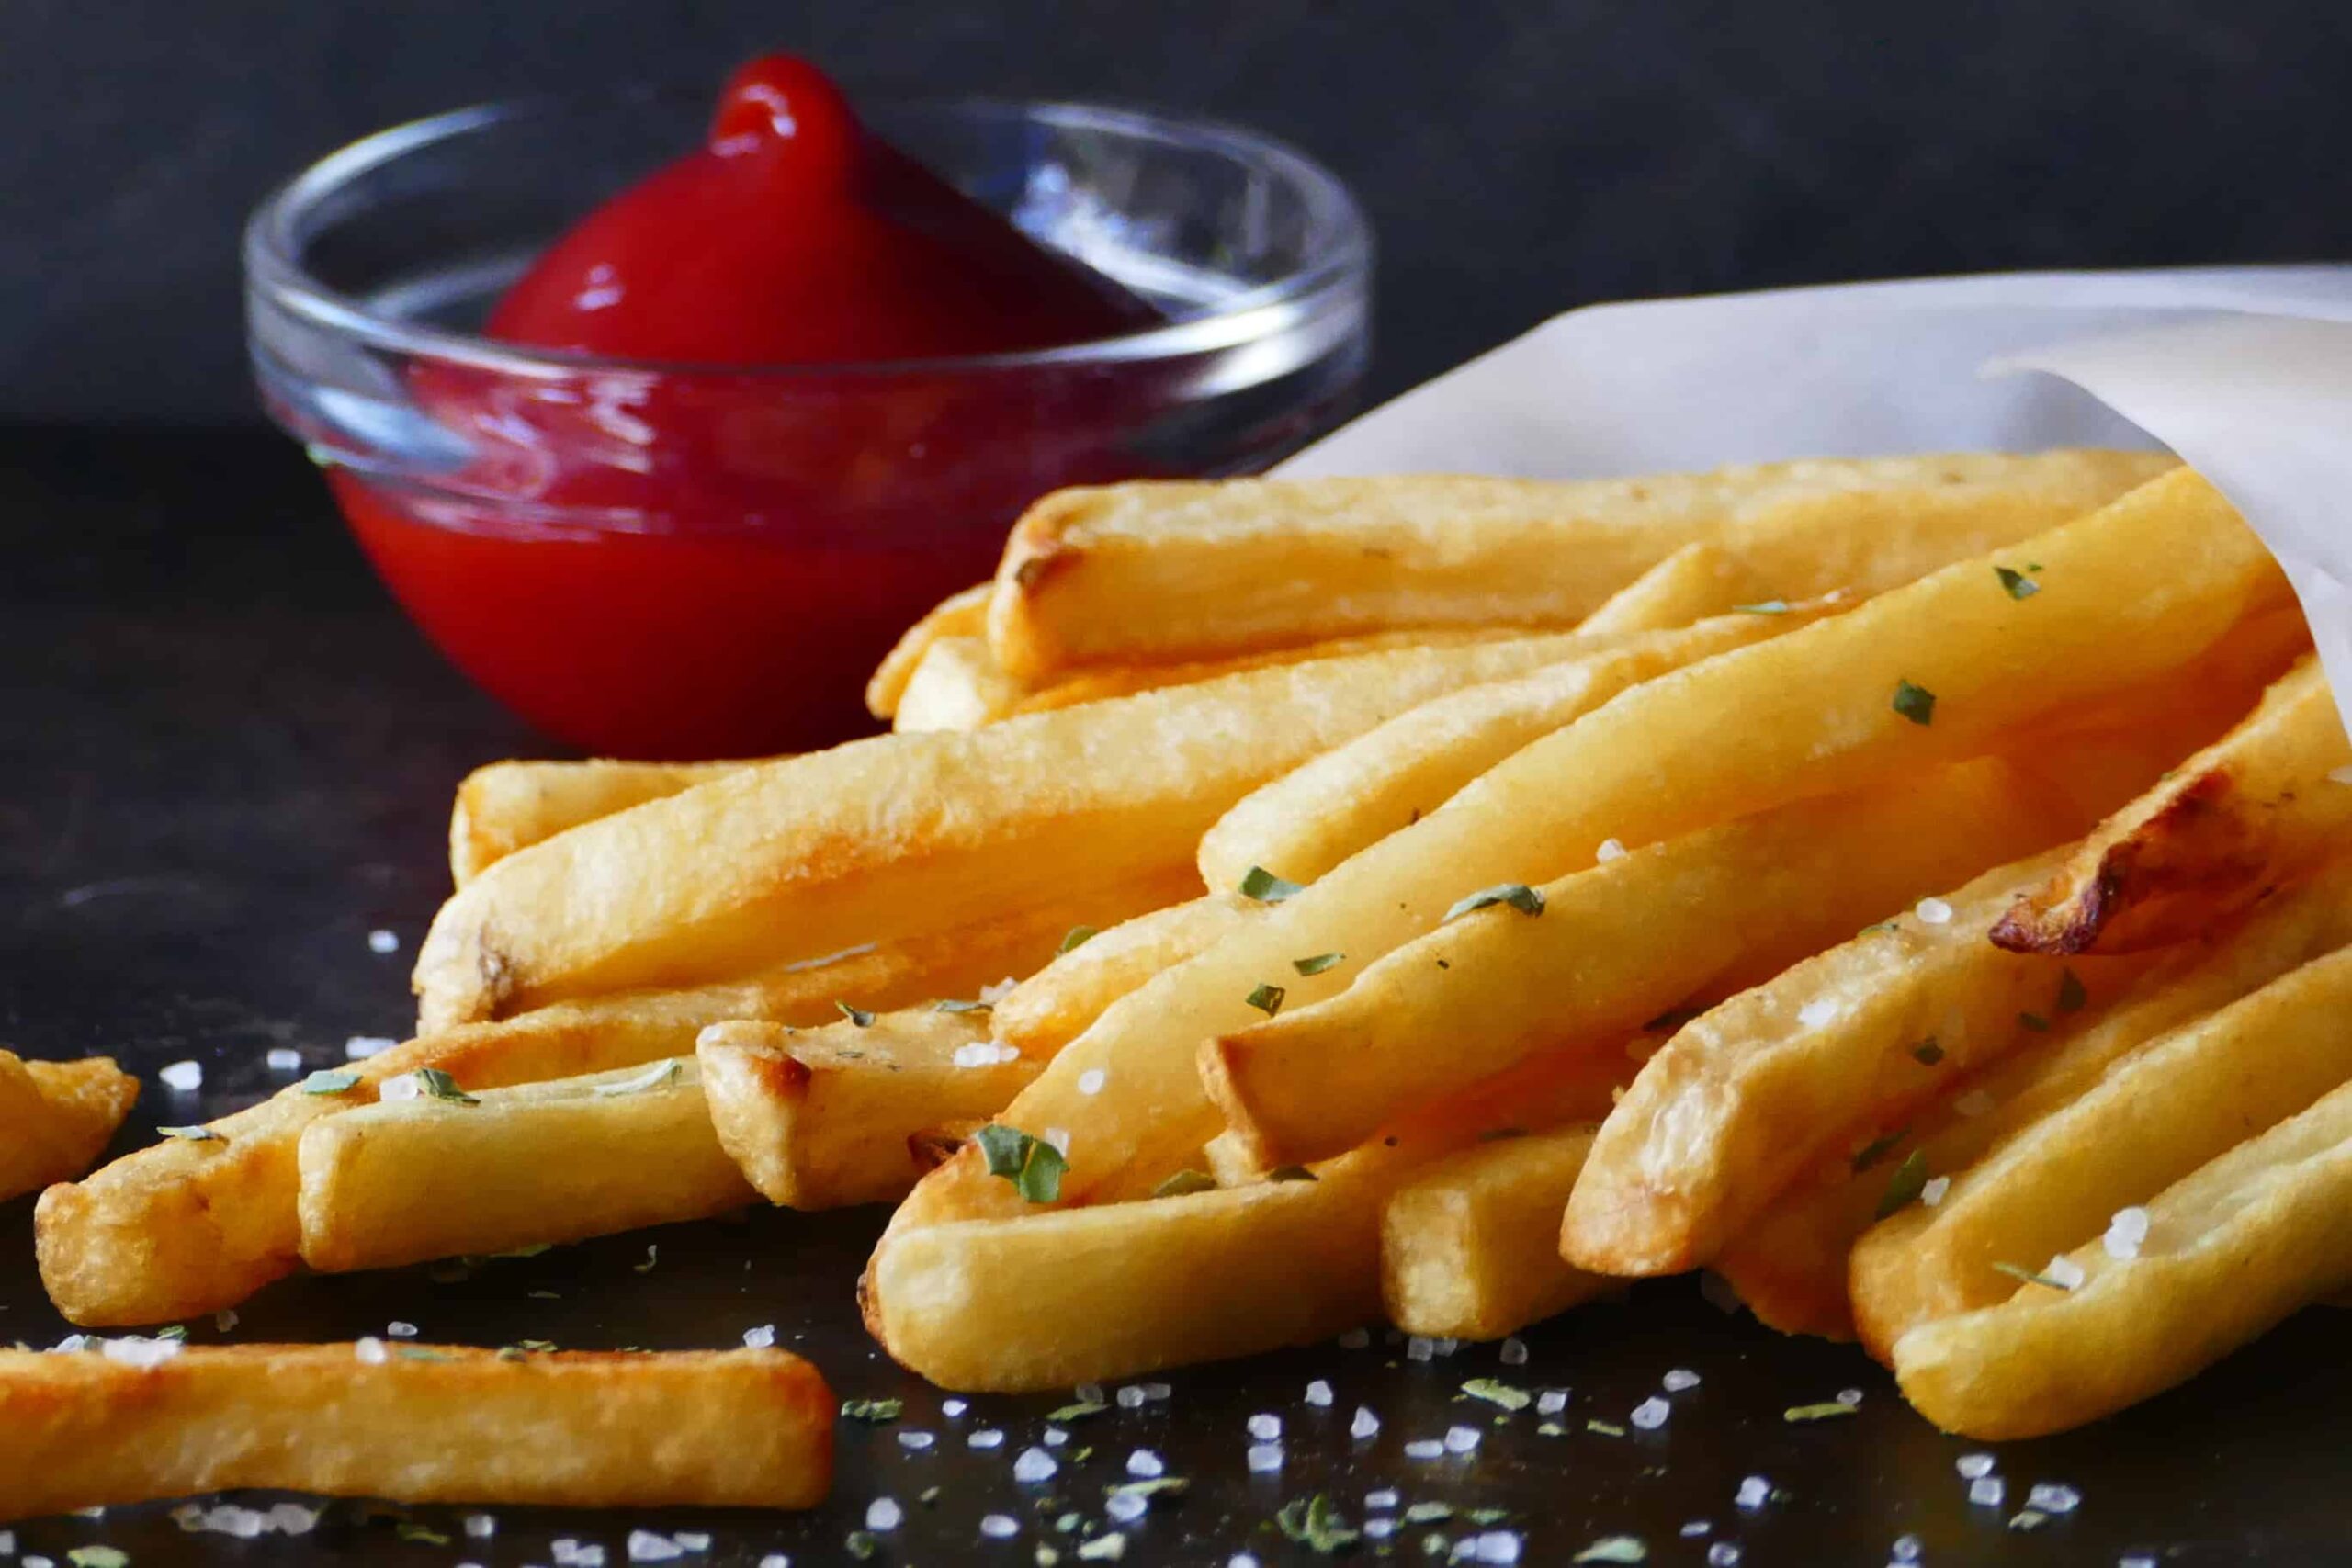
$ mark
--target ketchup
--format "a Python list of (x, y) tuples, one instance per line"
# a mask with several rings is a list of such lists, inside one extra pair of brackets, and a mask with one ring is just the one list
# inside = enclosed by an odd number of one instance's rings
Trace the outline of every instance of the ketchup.
[(330, 478), (356, 534), (391, 588), (436, 642), (492, 693), (556, 736), (590, 750), (639, 756), (746, 756), (825, 742), (868, 727), (857, 701), (865, 676), (903, 626), (941, 597), (989, 573), (1011, 517), (1044, 490), (1142, 472), (1123, 437), (1142, 417), (1134, 387), (1102, 366), (947, 368), (915, 363), (1051, 347), (1142, 330), (1161, 319), (1148, 304), (1029, 238), (860, 126), (841, 92), (805, 62), (774, 55), (741, 67), (724, 90), (706, 144), (594, 210), (537, 259), (491, 313), (487, 335), (513, 344), (650, 364), (537, 378), (438, 364), (411, 374), (417, 400), (471, 449), (452, 484), (421, 493), (344, 469)]

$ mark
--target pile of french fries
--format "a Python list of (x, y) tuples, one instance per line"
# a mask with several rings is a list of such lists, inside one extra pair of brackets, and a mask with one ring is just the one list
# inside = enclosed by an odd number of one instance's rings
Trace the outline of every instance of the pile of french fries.
[[(1777, 1327), (1861, 1341), (1939, 1426), (1988, 1439), (2064, 1429), (2169, 1386), (2352, 1274), (2352, 754), (2286, 580), (2227, 502), (2194, 473), (2148, 454), (2064, 452), (1804, 462), (1584, 484), (1440, 478), (1125, 485), (1050, 496), (1016, 527), (995, 581), (949, 599), (907, 634), (868, 691), (893, 734), (749, 764), (498, 763), (465, 782), (451, 826), (455, 891), (419, 952), (417, 1037), (43, 1194), (36, 1228), (46, 1287), (77, 1325), (142, 1326), (229, 1307), (295, 1269), (355, 1270), (583, 1237), (768, 1201), (801, 1209), (896, 1201), (860, 1289), (867, 1324), (894, 1358), (947, 1388), (1030, 1391), (1324, 1338), (1377, 1316), (1419, 1335), (1496, 1338), (1633, 1278), (1712, 1269)], [(821, 1491), (812, 1438), (717, 1500)], [(214, 1476), (117, 1471), (39, 1503), (110, 1501)], [(763, 1358), (738, 1400), (810, 1404)], [(55, 1440), (91, 1447), (125, 1429), (89, 1416)], [(530, 1495), (617, 1501), (539, 1477)]]

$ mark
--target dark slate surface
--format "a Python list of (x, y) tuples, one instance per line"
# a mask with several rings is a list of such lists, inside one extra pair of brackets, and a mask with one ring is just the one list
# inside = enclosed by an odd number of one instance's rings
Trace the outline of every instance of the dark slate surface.
[[(307, 1543), (183, 1537), (157, 1506), (17, 1526), (19, 1551), (53, 1557), (96, 1540), (128, 1548), (136, 1563), (551, 1563), (557, 1538), (601, 1543), (616, 1566), (631, 1527), (712, 1533), (712, 1563), (839, 1562), (874, 1498), (894, 1496), (909, 1518), (882, 1540), (878, 1562), (1032, 1563), (1065, 1511), (1100, 1529), (1103, 1489), (1144, 1447), (1194, 1486), (1132, 1529), (1127, 1563), (1219, 1564), (1244, 1548), (1270, 1565), (1306, 1558), (1262, 1527), (1281, 1503), (1321, 1490), (1360, 1522), (1367, 1491), (1509, 1511), (1529, 1562), (1561, 1562), (1597, 1536), (1638, 1535), (1657, 1564), (1701, 1564), (1712, 1539), (1739, 1542), (1748, 1564), (1881, 1564), (1900, 1535), (1917, 1533), (1929, 1563), (2105, 1564), (2136, 1550), (2178, 1564), (2341, 1562), (2352, 1550), (2342, 1319), (2312, 1311), (2186, 1389), (2088, 1432), (1997, 1450), (2010, 1506), (1972, 1508), (1953, 1461), (1974, 1447), (1939, 1436), (1902, 1407), (1886, 1378), (1852, 1349), (1780, 1338), (1668, 1281), (1532, 1332), (1528, 1364), (1506, 1368), (1491, 1346), (1415, 1365), (1396, 1346), (1331, 1347), (1168, 1375), (1168, 1399), (1076, 1425), (1052, 1485), (1016, 1487), (1010, 1466), (1062, 1397), (977, 1399), (961, 1417), (880, 1359), (856, 1325), (850, 1285), (882, 1216), (859, 1212), (687, 1225), (492, 1264), (454, 1284), (420, 1271), (283, 1282), (250, 1303), (230, 1338), (344, 1339), (404, 1318), (433, 1337), (495, 1345), (532, 1337), (585, 1348), (727, 1346), (759, 1324), (819, 1362), (844, 1396), (904, 1396), (899, 1424), (844, 1428), (836, 1499), (813, 1516), (551, 1513), (501, 1509), (493, 1540), (467, 1541), (456, 1508), (413, 1512), (447, 1546), (400, 1538), (390, 1512), (338, 1503)], [(36, 1056), (112, 1051), (152, 1079), (123, 1148), (274, 1088), (263, 1054), (289, 1043), (323, 1065), (351, 1033), (397, 1033), (407, 1014), (404, 967), (444, 886), (440, 838), (447, 791), (467, 765), (534, 746), (440, 664), (370, 584), (297, 453), (269, 438), (0, 436), (0, 513), (10, 531), (0, 619), (0, 1038)], [(29, 1262), (29, 1201), (0, 1205), (0, 1338), (51, 1344), (66, 1330), (43, 1303)], [(1476, 1375), (1572, 1391), (1561, 1437), (1453, 1396)], [(1661, 1432), (1606, 1437), (1674, 1367), (1700, 1373)], [(2028, 1535), (2006, 1528), (2027, 1486), (2045, 1480), (2080, 1488), (2080, 1511)], [(1277, 1476), (1246, 1472), (1247, 1416), (1263, 1410), (1286, 1422), (1285, 1465)], [(1402, 1446), (1463, 1424), (1483, 1436), (1473, 1457), (1411, 1462)], [(1792, 1428), (1780, 1412), (1854, 1387), (1863, 1394), (1854, 1419)], [(208, 1086), (196, 1104), (152, 1083), (156, 1066), (187, 1056), (205, 1063)], [(976, 1522), (996, 1509), (1023, 1521), (1016, 1541), (982, 1542)], [(1751, 1473), (1784, 1494), (1753, 1513), (1733, 1504)], [(1359, 1404), (1385, 1423), (1369, 1443), (1345, 1435)], [(379, 926), (403, 938), (401, 955), (374, 955), (365, 937)], [(1393, 1541), (1396, 1562), (1424, 1562), (1419, 1526)], [(1001, 1450), (973, 1450), (966, 1438), (984, 1427), (1006, 1433)], [(1334, 1386), (1333, 1408), (1304, 1403), (1312, 1379)], [(900, 1446), (913, 1430), (935, 1435), (928, 1452)]]

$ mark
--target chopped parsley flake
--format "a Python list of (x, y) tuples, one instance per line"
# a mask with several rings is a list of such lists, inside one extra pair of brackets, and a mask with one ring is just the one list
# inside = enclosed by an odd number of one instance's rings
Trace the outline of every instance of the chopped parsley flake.
[(1596, 1419), (1588, 1419), (1585, 1424), (1587, 1430), (1600, 1435), (1611, 1437), (1623, 1437), (1626, 1435), (1626, 1428), (1616, 1424)]
[(66, 1552), (67, 1561), (76, 1568), (128, 1568), (130, 1560), (126, 1552), (111, 1545), (96, 1544), (73, 1548)]
[(1311, 976), (1326, 972), (1344, 961), (1344, 953), (1334, 952), (1292, 961), (1292, 968), (1302, 976)]
[(207, 1126), (159, 1126), (157, 1132), (166, 1137), (187, 1142), (203, 1142), (226, 1141), (223, 1134)]
[(2074, 1288), (2064, 1281), (2012, 1263), (1996, 1260), (1989, 1266), (1996, 1271), (2024, 1282), (2064, 1292)]
[(1540, 916), (1544, 910), (1544, 898), (1539, 891), (1526, 885), (1514, 883), (1498, 885), (1472, 894), (1456, 902), (1445, 912), (1444, 920), (1449, 921), (1480, 909), (1498, 905), (1507, 905), (1528, 916)]
[(1049, 1422), (1065, 1423), (1092, 1416), (1105, 1412), (1111, 1407), (1102, 1401), (1083, 1399), (1051, 1411), (1046, 1417)]
[(2028, 1011), (2018, 1013), (2018, 1022), (2024, 1028), (2034, 1032), (2047, 1032), (2052, 1026), (2047, 1017)]
[(1066, 932), (1057, 948), (1057, 953), (1067, 953), (1078, 948), (1099, 933), (1098, 928), (1082, 924), (1072, 927)]
[(1526, 1408), (1533, 1402), (1532, 1396), (1524, 1391), (1495, 1379), (1480, 1377), (1469, 1380), (1461, 1385), (1462, 1392), (1472, 1398), (1485, 1401), (1514, 1413)]
[(1402, 1517), (1406, 1524), (1420, 1524), (1442, 1522), (1453, 1517), (1454, 1511), (1451, 1506), (1439, 1502), (1418, 1502), (1408, 1506)]
[(426, 1526), (411, 1521), (402, 1520), (395, 1524), (395, 1534), (401, 1541), (437, 1546), (449, 1545), (451, 1538)]
[(841, 1412), (842, 1417), (875, 1424), (885, 1424), (899, 1419), (903, 1410), (903, 1400), (897, 1398), (856, 1399), (842, 1402)]
[(1688, 1023), (1701, 1016), (1704, 1010), (1695, 1006), (1685, 1006), (1668, 1010), (1646, 1021), (1642, 1027), (1644, 1032), (1672, 1034)]
[(1873, 1140), (1852, 1156), (1851, 1168), (1856, 1174), (1864, 1171), (1878, 1164), (1894, 1150), (1909, 1134), (1910, 1130), (1907, 1126), (1896, 1130)]
[(1184, 1169), (1170, 1175), (1154, 1189), (1152, 1196), (1156, 1198), (1178, 1197), (1216, 1190), (1218, 1184), (1213, 1177), (1198, 1169)]
[(1301, 1181), (1313, 1182), (1319, 1179), (1314, 1172), (1304, 1165), (1293, 1164), (1278, 1167), (1267, 1172), (1265, 1179), (1270, 1182), (1291, 1182)]
[(1189, 1480), (1182, 1477), (1161, 1476), (1146, 1479), (1134, 1480), (1107, 1486), (1104, 1493), (1109, 1495), (1151, 1496), (1182, 1495), (1189, 1487)]
[(844, 1540), (845, 1548), (853, 1557), (860, 1561), (870, 1561), (879, 1549), (876, 1537), (869, 1531), (860, 1529), (849, 1532)]
[(981, 1149), (989, 1174), (1010, 1179), (1023, 1199), (1033, 1203), (1054, 1202), (1059, 1196), (1061, 1177), (1068, 1168), (1065, 1157), (1051, 1145), (1012, 1128), (991, 1123), (979, 1129), (974, 1140)]
[(449, 1103), (469, 1106), (479, 1105), (479, 1099), (463, 1091), (454, 1077), (445, 1070), (430, 1067), (415, 1069), (414, 1076), (423, 1093), (435, 1100)]
[(1793, 1424), (1807, 1423), (1854, 1416), (1857, 1412), (1857, 1406), (1835, 1401), (1797, 1405), (1787, 1408), (1783, 1414), (1784, 1422)]
[(356, 1071), (330, 1069), (321, 1069), (310, 1073), (299, 1087), (303, 1093), (313, 1095), (334, 1095), (347, 1092), (359, 1083), (360, 1076)]
[(1284, 987), (1261, 983), (1245, 999), (1246, 1005), (1262, 1011), (1271, 1018), (1279, 1012), (1286, 995)]
[(1911, 1055), (1924, 1066), (1935, 1066), (1942, 1061), (1945, 1054), (1937, 1038), (1930, 1036), (1912, 1048)]
[(990, 1004), (985, 1001), (959, 999), (943, 999), (933, 1003), (933, 1011), (959, 1014), (990, 1010)]
[(876, 1013), (855, 1008), (842, 1000), (837, 999), (834, 1005), (842, 1017), (855, 1027), (860, 1029), (870, 1028), (876, 1021)]
[(1286, 1539), (1324, 1555), (1336, 1555), (1359, 1540), (1361, 1532), (1349, 1526), (1322, 1493), (1286, 1504), (1275, 1515), (1275, 1524)]
[(1917, 1201), (1925, 1188), (1928, 1176), (1924, 1152), (1915, 1148), (1894, 1170), (1874, 1211), (1874, 1218), (1883, 1220)]
[(1258, 902), (1279, 903), (1305, 890), (1304, 885), (1287, 880), (1272, 874), (1261, 867), (1253, 865), (1245, 874), (1238, 886), (1240, 896)]
[(1905, 679), (1898, 679), (1891, 705), (1897, 714), (1914, 723), (1923, 726), (1931, 725), (1936, 698), (1933, 693)]
[(1635, 1564), (1645, 1562), (1647, 1557), (1646, 1545), (1638, 1538), (1620, 1535), (1601, 1538), (1593, 1541), (1569, 1560), (1574, 1564), (1600, 1563)]
[(1995, 567), (1995, 571), (2001, 585), (2012, 599), (2019, 601), (2029, 598), (2040, 591), (2040, 585), (2025, 574), (2006, 567)]
[(2078, 1011), (2087, 1004), (2088, 998), (2086, 988), (2072, 968), (2063, 970), (2054, 1005), (2056, 1012), (2063, 1015)]

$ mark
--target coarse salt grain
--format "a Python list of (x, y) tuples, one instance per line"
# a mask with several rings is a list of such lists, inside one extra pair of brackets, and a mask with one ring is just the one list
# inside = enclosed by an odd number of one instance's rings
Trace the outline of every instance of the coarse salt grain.
[(2111, 1258), (2126, 1261), (2137, 1258), (2149, 1231), (2150, 1219), (2148, 1210), (2137, 1205), (2116, 1211), (2101, 1239), (2104, 1249)]
[(1409, 1337), (1407, 1343), (1407, 1359), (1416, 1362), (1428, 1362), (1432, 1359), (1434, 1352), (1434, 1342), (1428, 1337), (1417, 1335)]
[(1679, 1393), (1697, 1386), (1702, 1382), (1699, 1374), (1690, 1369), (1678, 1369), (1668, 1370), (1661, 1380), (1661, 1385), (1667, 1393)]
[(1741, 1558), (1741, 1550), (1736, 1544), (1726, 1541), (1718, 1541), (1711, 1544), (1707, 1556), (1707, 1562), (1711, 1568), (1736, 1568)]
[(1066, 1127), (1047, 1127), (1043, 1134), (1044, 1141), (1053, 1147), (1059, 1154), (1067, 1157), (1071, 1141), (1071, 1134)]
[(1260, 1568), (1259, 1560), (1253, 1555), (1247, 1552), (1238, 1552), (1228, 1558), (1227, 1568)]
[(1145, 1382), (1142, 1387), (1147, 1399), (1153, 1401), (1166, 1401), (1172, 1395), (1172, 1385), (1165, 1382)]
[(405, 1073), (386, 1078), (379, 1084), (379, 1100), (385, 1102), (398, 1102), (419, 1099), (423, 1092), (422, 1079), (414, 1073)]
[(152, 1338), (134, 1336), (103, 1341), (100, 1351), (107, 1360), (130, 1368), (149, 1369), (163, 1365), (179, 1355), (185, 1348), (182, 1341), (173, 1338)]
[(968, 1407), (967, 1401), (956, 1398), (951, 1398), (943, 1402), (941, 1406), (942, 1414), (948, 1418), (957, 1418), (964, 1415)]
[(2057, 1255), (2052, 1258), (2042, 1270), (2042, 1277), (2061, 1288), (2069, 1291), (2078, 1288), (2087, 1280), (2087, 1275), (2083, 1266), (2065, 1255)]
[(469, 1538), (480, 1540), (492, 1538), (496, 1533), (497, 1522), (493, 1516), (483, 1514), (474, 1514), (465, 1517), (462, 1525), (464, 1533)]
[(1819, 1029), (1838, 1017), (1839, 1008), (1836, 1002), (1826, 999), (1817, 999), (1804, 1004), (1798, 1010), (1797, 1021), (1802, 1028)]
[(1017, 988), (1019, 982), (1013, 977), (1008, 976), (996, 983), (982, 987), (978, 994), (978, 1000), (984, 1004), (991, 1006), (1003, 999)]
[[(690, 1552), (702, 1552), (709, 1550), (713, 1539), (707, 1532), (687, 1531), (682, 1530), (675, 1532), (673, 1539)], [(783, 1568), (789, 1568), (786, 1562)]]
[(978, 1525), (981, 1534), (991, 1539), (1000, 1540), (1011, 1539), (1018, 1533), (1020, 1524), (1013, 1517), (999, 1513), (993, 1513), (983, 1517)]
[(199, 1088), (204, 1080), (201, 1065), (190, 1059), (168, 1064), (158, 1071), (158, 1079), (169, 1089), (183, 1092), (192, 1091)]
[(1536, 1405), (1537, 1413), (1542, 1416), (1556, 1415), (1564, 1411), (1568, 1401), (1568, 1393), (1565, 1390), (1545, 1390), (1539, 1393)]
[(1443, 1440), (1445, 1449), (1450, 1452), (1459, 1455), (1471, 1453), (1479, 1446), (1482, 1435), (1477, 1429), (1464, 1426), (1456, 1426), (1449, 1429)]
[(368, 944), (372, 953), (379, 954), (391, 954), (400, 949), (400, 940), (396, 933), (387, 929), (375, 929), (368, 934)]
[(0, 1530), (0, 1556), (12, 1555), (16, 1552), (16, 1539), (13, 1531)]
[(1363, 1506), (1369, 1510), (1385, 1510), (1396, 1508), (1401, 1500), (1401, 1495), (1394, 1489), (1378, 1489), (1366, 1494), (1363, 1499)]
[(1707, 1536), (1712, 1529), (1712, 1522), (1702, 1518), (1685, 1522), (1680, 1528), (1679, 1532), (1684, 1539)]
[(415, 1325), (402, 1321), (393, 1321), (387, 1325), (386, 1333), (390, 1337), (403, 1338), (413, 1338), (418, 1337), (420, 1330)]
[(1498, 1530), (1485, 1532), (1476, 1537), (1473, 1546), (1472, 1556), (1479, 1562), (1492, 1564), (1510, 1564), (1519, 1562), (1521, 1547), (1519, 1536), (1515, 1532)]
[[(2131, 1554), (2118, 1559), (2117, 1568), (2158, 1568), (2157, 1559), (2153, 1556), (2145, 1554)], [(2352, 770), (2337, 770), (2340, 772), (2352, 773)]]
[(1597, 863), (1605, 863), (1623, 857), (1627, 852), (1620, 840), (1612, 837), (1605, 840), (1596, 848), (1595, 858)]
[(1247, 1468), (1250, 1473), (1270, 1473), (1283, 1468), (1283, 1451), (1282, 1446), (1276, 1443), (1261, 1443), (1250, 1445), (1246, 1453)]
[(1436, 1439), (1417, 1439), (1405, 1444), (1404, 1452), (1408, 1458), (1419, 1461), (1434, 1460), (1442, 1457), (1446, 1450), (1444, 1443)]
[(1996, 1458), (1988, 1453), (1978, 1452), (1961, 1456), (1955, 1462), (1956, 1471), (1963, 1478), (1972, 1480), (1990, 1474), (1996, 1467)]
[(867, 1529), (877, 1531), (888, 1531), (897, 1529), (903, 1519), (903, 1510), (896, 1500), (887, 1495), (876, 1499), (870, 1504), (864, 1518)]
[(743, 1332), (741, 1338), (744, 1346), (751, 1348), (773, 1348), (776, 1341), (776, 1330), (773, 1324), (755, 1326)]
[(1514, 1337), (1505, 1338), (1501, 1344), (1498, 1354), (1501, 1364), (1511, 1366), (1525, 1365), (1529, 1359), (1529, 1348), (1523, 1340)]
[(1644, 1430), (1655, 1430), (1664, 1427), (1673, 1408), (1664, 1398), (1651, 1397), (1634, 1408), (1628, 1418), (1634, 1426)]
[(1920, 1195), (1921, 1201), (1928, 1207), (1932, 1208), (1939, 1206), (1948, 1192), (1951, 1184), (1951, 1178), (1945, 1176), (1928, 1179), (1923, 1185)]
[(1894, 1561), (1900, 1562), (1913, 1562), (1918, 1561), (1922, 1553), (1923, 1544), (1919, 1537), (1912, 1533), (1899, 1537), (1892, 1545), (1891, 1555)]
[(1761, 1507), (1770, 1495), (1770, 1483), (1761, 1475), (1751, 1475), (1743, 1479), (1735, 1496), (1735, 1505), (1743, 1509), (1752, 1510)]
[(911, 1451), (922, 1451), (932, 1449), (935, 1440), (932, 1433), (922, 1430), (908, 1430), (898, 1433), (898, 1441), (902, 1448)]
[(274, 1528), (289, 1536), (305, 1535), (314, 1530), (322, 1510), (291, 1503), (278, 1503), (267, 1512)]
[(1058, 1427), (1048, 1426), (1044, 1434), (1044, 1442), (1050, 1447), (1062, 1447), (1069, 1441), (1069, 1435), (1066, 1429)]
[(398, 1042), (391, 1037), (355, 1036), (347, 1038), (345, 1049), (346, 1060), (359, 1060), (368, 1058), (392, 1048)]
[(355, 1358), (364, 1365), (382, 1365), (389, 1360), (389, 1352), (381, 1340), (373, 1337), (364, 1337), (355, 1342), (354, 1348)]
[(1318, 1407), (1330, 1407), (1334, 1403), (1334, 1393), (1330, 1384), (1326, 1381), (1317, 1379), (1310, 1382), (1305, 1391), (1304, 1399), (1308, 1405)]
[(1270, 1413), (1258, 1413), (1249, 1417), (1245, 1427), (1251, 1436), (1261, 1440), (1270, 1441), (1279, 1438), (1283, 1430), (1280, 1416)]
[(1014, 1481), (1023, 1483), (1035, 1483), (1049, 1479), (1058, 1471), (1057, 1461), (1042, 1448), (1033, 1446), (1023, 1450), (1016, 1460), (1012, 1471)]
[(1930, 925), (1942, 925), (1950, 922), (1953, 915), (1952, 906), (1942, 898), (1930, 897), (1919, 900), (1915, 906), (1914, 913), (1923, 923)]
[(1123, 1409), (1138, 1409), (1147, 1402), (1147, 1395), (1140, 1385), (1127, 1385), (1118, 1390), (1114, 1401)]
[(291, 1048), (280, 1047), (269, 1050), (266, 1055), (266, 1064), (270, 1070), (287, 1072), (299, 1070), (302, 1064), (302, 1056), (299, 1051)]
[(1144, 1479), (1154, 1479), (1164, 1475), (1164, 1462), (1157, 1453), (1148, 1449), (1138, 1449), (1132, 1451), (1125, 1464), (1128, 1474)]
[(759, 1568), (791, 1568), (791, 1560), (787, 1554), (780, 1553), (771, 1553), (764, 1556), (760, 1560)]
[(1849, 1387), (1841, 1390), (1835, 1396), (1836, 1403), (1849, 1407), (1859, 1406), (1864, 1397), (1864, 1391), (1859, 1388)]
[(2074, 1487), (2062, 1483), (2039, 1483), (2030, 1487), (2027, 1501), (2027, 1507), (2055, 1515), (2063, 1515), (2074, 1511), (2081, 1504), (2081, 1495)]
[(986, 1428), (972, 1432), (967, 1438), (967, 1446), (976, 1450), (992, 1450), (1001, 1447), (1005, 1439), (1004, 1434), (1001, 1429)]
[(1020, 1054), (1016, 1048), (991, 1041), (968, 1043), (957, 1047), (951, 1056), (952, 1064), (957, 1068), (973, 1068), (989, 1066), (1016, 1059)]
[(1968, 1499), (1973, 1506), (1998, 1506), (2003, 1501), (2006, 1491), (2005, 1483), (1999, 1477), (1987, 1475), (1973, 1480), (1968, 1490)]
[(1080, 1093), (1089, 1096), (1098, 1095), (1105, 1085), (1107, 1075), (1102, 1068), (1088, 1069), (1079, 1077), (1078, 1087)]
[(630, 1562), (652, 1562), (672, 1561), (684, 1557), (684, 1550), (670, 1538), (639, 1529), (631, 1530), (626, 1543), (626, 1555)]
[(1105, 1514), (1113, 1522), (1122, 1524), (1132, 1523), (1148, 1511), (1148, 1503), (1143, 1495), (1132, 1493), (1118, 1493), (1113, 1495), (1105, 1504)]
[(1365, 1538), (1380, 1540), (1389, 1538), (1396, 1529), (1396, 1523), (1394, 1519), (1386, 1517), (1367, 1518), (1361, 1527)]
[(1378, 1416), (1367, 1407), (1358, 1406), (1349, 1429), (1351, 1438), (1357, 1440), (1366, 1440), (1377, 1435), (1381, 1426)]

